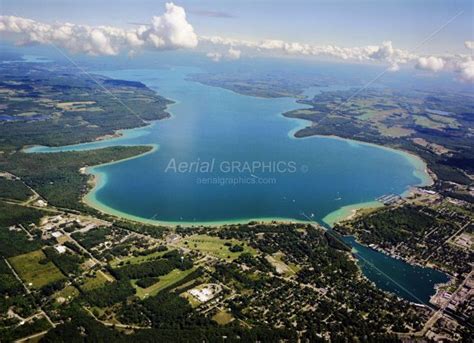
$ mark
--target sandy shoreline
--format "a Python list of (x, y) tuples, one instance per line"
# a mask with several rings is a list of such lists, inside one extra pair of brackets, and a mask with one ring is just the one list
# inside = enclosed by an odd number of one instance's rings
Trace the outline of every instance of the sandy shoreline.
[[(106, 215), (111, 215), (119, 218), (152, 225), (170, 227), (185, 226), (198, 227), (196, 226), (217, 227), (228, 225), (245, 224), (252, 221), (262, 223), (272, 223), (274, 222), (291, 224), (298, 223), (308, 223), (308, 221), (292, 219), (292, 218), (275, 217), (269, 218), (243, 218), (227, 220), (205, 221), (167, 221), (140, 217), (117, 210), (106, 205), (97, 200), (91, 189), (82, 199), (83, 203)], [(99, 189), (105, 184), (101, 183), (107, 178), (103, 175), (96, 173), (92, 175), (93, 192)]]
[(322, 220), (324, 223), (332, 227), (337, 223), (346, 220), (352, 219), (356, 215), (359, 210), (364, 209), (369, 209), (382, 207), (384, 206), (381, 202), (377, 201), (369, 201), (371, 202), (366, 202), (355, 204), (348, 205), (340, 207), (338, 210), (331, 212), (325, 216)]
[[(243, 218), (220, 221), (194, 222), (174, 221), (164, 221), (140, 217), (116, 210), (100, 202), (96, 197), (96, 192), (107, 184), (107, 177), (106, 173), (98, 172), (97, 168), (141, 157), (154, 152), (159, 148), (159, 144), (152, 144), (152, 149), (144, 153), (124, 159), (85, 168), (82, 172), (91, 175), (89, 191), (82, 197), (82, 202), (91, 207), (103, 213), (116, 216), (120, 218), (128, 219), (149, 224), (169, 226), (186, 225), (194, 225), (219, 226), (227, 224), (232, 224), (245, 223), (249, 221), (270, 222), (276, 221), (281, 222), (310, 222), (305, 220), (298, 220), (290, 218), (272, 217), (274, 218)], [(293, 139), (307, 138), (334, 139), (341, 140), (349, 143), (373, 146), (380, 149), (385, 149), (403, 156), (415, 167), (413, 172), (420, 181), (415, 187), (429, 186), (434, 182), (426, 163), (422, 158), (410, 152), (394, 148), (357, 140), (340, 137), (336, 135), (315, 135), (304, 137), (295, 137), (296, 132), (303, 128), (306, 120), (298, 118), (288, 117), (281, 113), (279, 114), (287, 120), (298, 121), (302, 124), (289, 131), (288, 136)], [(121, 140), (132, 138), (136, 135), (140, 136), (146, 128), (163, 119), (172, 119), (174, 116), (171, 109), (173, 105), (180, 102), (172, 98), (173, 103), (167, 106), (168, 117), (148, 122), (147, 125), (129, 129), (124, 129), (118, 130), (112, 134), (97, 137), (92, 143), (102, 141), (113, 141), (117, 140), (117, 146), (124, 145), (119, 143)], [(347, 219), (355, 214), (358, 209), (383, 206), (380, 202), (374, 201), (346, 205), (326, 215), (321, 221), (330, 226), (337, 222)], [(37, 146), (35, 147), (25, 147), (25, 152), (34, 152), (42, 147)], [(409, 189), (402, 194), (402, 196), (408, 196)], [(227, 91), (235, 93), (234, 91), (227, 89)]]
[(321, 138), (334, 139), (343, 141), (348, 142), (352, 142), (357, 144), (371, 146), (376, 148), (383, 149), (387, 150), (402, 156), (410, 160), (415, 167), (415, 172), (419, 172), (423, 175), (417, 174), (414, 175), (421, 179), (421, 183), (417, 185), (412, 185), (415, 187), (422, 187), (429, 186), (433, 185), (436, 178), (435, 174), (431, 172), (427, 165), (426, 161), (419, 156), (409, 151), (392, 147), (377, 144), (358, 140), (354, 139), (346, 138), (335, 135), (310, 135), (312, 136), (298, 137), (294, 136), (294, 139), (309, 139), (315, 137)]
[(118, 130), (112, 134), (108, 134), (100, 136), (95, 139), (95, 141), (101, 141), (116, 138), (122, 137), (123, 135), (123, 133)]
[[(288, 223), (306, 223), (311, 222), (306, 220), (298, 220), (290, 218), (279, 217), (265, 218), (242, 218), (236, 219), (198, 222), (174, 221), (167, 221), (145, 218), (129, 214), (112, 208), (102, 203), (95, 198), (95, 193), (107, 183), (107, 174), (97, 172), (96, 168), (112, 164), (124, 162), (124, 161), (141, 157), (154, 152), (159, 148), (159, 145), (150, 145), (154, 148), (144, 153), (124, 159), (86, 168), (86, 173), (92, 175), (92, 187), (82, 200), (85, 204), (105, 214), (112, 215), (121, 218), (153, 225), (175, 227), (179, 225), (186, 226), (207, 226), (214, 227), (231, 224), (241, 224), (253, 221), (269, 223), (274, 221)], [(434, 181), (425, 161), (418, 156), (412, 153), (390, 147), (381, 146), (373, 143), (364, 142), (335, 136), (314, 135), (302, 138), (310, 138), (315, 137), (329, 139), (335, 139), (358, 144), (367, 145), (377, 148), (385, 149), (403, 156), (408, 159), (413, 166), (415, 175), (420, 179), (420, 183), (411, 187), (401, 194), (402, 198), (408, 196), (412, 187), (420, 187), (432, 185)], [(352, 218), (360, 209), (375, 208), (383, 206), (383, 204), (377, 201), (369, 201), (360, 203), (345, 205), (334, 211), (329, 213), (322, 219), (323, 223), (332, 227), (335, 223)], [(127, 132), (131, 130), (125, 130), (120, 138), (127, 138)]]

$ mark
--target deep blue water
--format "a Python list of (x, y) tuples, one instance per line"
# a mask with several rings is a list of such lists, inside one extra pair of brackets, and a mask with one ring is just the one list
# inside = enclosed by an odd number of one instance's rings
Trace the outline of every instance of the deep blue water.
[[(145, 218), (154, 218), (166, 221), (199, 222), (272, 217), (305, 219), (302, 212), (319, 220), (329, 213), (345, 205), (370, 201), (383, 194), (404, 192), (408, 186), (422, 182), (415, 176), (413, 162), (403, 154), (372, 146), (328, 138), (293, 139), (289, 133), (296, 127), (304, 125), (303, 121), (285, 119), (280, 113), (293, 109), (303, 107), (290, 98), (266, 99), (239, 95), (230, 91), (185, 80), (186, 74), (195, 70), (180, 68), (172, 70), (126, 70), (101, 73), (111, 77), (129, 80), (139, 80), (177, 102), (170, 107), (173, 118), (154, 123), (151, 127), (136, 131), (122, 139), (69, 147), (75, 149), (93, 148), (116, 144), (159, 144), (159, 148), (155, 153), (121, 163), (95, 168), (96, 171), (107, 175), (107, 184), (95, 193), (97, 201), (119, 211)], [(215, 165), (214, 172), (206, 173), (192, 171), (178, 172), (166, 171), (170, 161), (191, 163), (213, 161)], [(233, 160), (242, 163), (280, 163), (280, 170), (256, 169), (225, 173)], [(202, 184), (213, 177), (237, 178), (240, 183), (250, 182), (257, 177), (272, 184), (240, 184), (236, 185)]]
[[(140, 81), (176, 103), (169, 108), (173, 118), (153, 123), (150, 127), (128, 131), (123, 138), (59, 148), (34, 148), (36, 152), (47, 151), (89, 149), (120, 144), (159, 144), (159, 149), (141, 157), (110, 165), (95, 167), (94, 172), (102, 176), (102, 186), (89, 198), (99, 207), (107, 211), (163, 221), (200, 222), (270, 218), (312, 219), (320, 222), (324, 216), (344, 205), (372, 201), (379, 196), (389, 193), (401, 194), (410, 186), (423, 182), (415, 172), (420, 166), (414, 159), (395, 151), (351, 141), (318, 137), (295, 139), (291, 135), (297, 127), (304, 126), (304, 121), (287, 119), (280, 114), (286, 111), (303, 107), (290, 98), (268, 99), (239, 95), (230, 91), (185, 80), (186, 76), (196, 69), (179, 67), (171, 69), (123, 70), (99, 72), (113, 78)], [(412, 266), (351, 242), (358, 252), (364, 273), (380, 287), (417, 302), (427, 302), (435, 284), (448, 280), (444, 275), (435, 271)], [(305, 94), (309, 96), (328, 88), (310, 88)], [(206, 171), (203, 162), (213, 164), (214, 168)], [(188, 163), (191, 167), (179, 169), (179, 163)], [(255, 168), (259, 162), (268, 168)], [(389, 276), (376, 272), (383, 269)], [(235, 170), (227, 172), (233, 165)]]

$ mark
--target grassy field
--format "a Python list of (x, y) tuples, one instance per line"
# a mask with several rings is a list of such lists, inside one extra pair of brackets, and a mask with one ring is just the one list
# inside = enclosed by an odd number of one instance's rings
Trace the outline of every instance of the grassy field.
[(90, 277), (88, 276), (85, 280), (84, 284), (80, 285), (81, 290), (85, 291), (89, 291), (100, 287), (106, 283), (108, 281), (102, 271), (97, 271), (99, 272), (96, 272), (95, 276)]
[(221, 310), (212, 317), (212, 319), (220, 325), (225, 325), (231, 322), (234, 318), (231, 314), (224, 310)]
[(146, 289), (136, 286), (135, 281), (132, 282), (133, 286), (137, 288), (137, 293), (136, 293), (138, 297), (143, 298), (146, 296), (151, 296), (155, 295), (163, 289), (181, 280), (185, 277), (193, 272), (196, 268), (192, 268), (184, 271), (177, 269), (175, 269), (166, 275), (160, 277), (158, 282), (147, 288)]
[(166, 250), (168, 251), (163, 251), (157, 252), (144, 256), (129, 257), (121, 259), (117, 258), (110, 262), (110, 265), (114, 268), (118, 266), (120, 262), (128, 263), (129, 262), (132, 264), (138, 264), (144, 262), (148, 260), (154, 259), (162, 256), (166, 253), (170, 251), (171, 250)]
[(233, 245), (238, 244), (242, 244), (242, 242), (235, 240), (224, 240), (217, 237), (210, 236), (204, 235), (194, 235), (185, 238), (178, 243), (179, 246), (194, 250), (200, 251), (202, 253), (230, 261), (235, 259), (239, 257), (243, 252), (248, 252), (254, 255), (255, 251), (254, 249), (245, 244), (244, 245), (244, 250), (241, 252), (232, 252), (229, 250), (229, 246), (226, 246), (225, 243), (230, 243)]
[(199, 301), (192, 295), (188, 292), (185, 292), (180, 295), (180, 296), (186, 299), (191, 305), (194, 308), (198, 307), (201, 303), (200, 301)]
[(286, 273), (288, 273), (288, 275), (293, 275), (297, 273), (301, 268), (298, 266), (292, 263), (287, 264), (281, 259), (285, 256), (284, 255), (282, 252), (278, 252), (272, 255), (277, 264), (280, 264), (284, 266), (284, 270), (286, 267)]
[(67, 300), (71, 298), (73, 298), (77, 297), (80, 293), (78, 289), (71, 285), (69, 286), (68, 286), (63, 289), (55, 294), (55, 298), (57, 299), (59, 298), (63, 298)]
[(40, 288), (48, 284), (65, 278), (58, 268), (51, 262), (44, 263), (40, 263), (40, 261), (47, 259), (42, 250), (36, 250), (36, 251), (10, 258), (9, 261), (20, 277), (29, 287)]
[(442, 123), (436, 122), (426, 117), (417, 115), (414, 115), (413, 118), (415, 119), (415, 123), (418, 125), (428, 128), (433, 129), (437, 129), (439, 130), (445, 128), (446, 125)]

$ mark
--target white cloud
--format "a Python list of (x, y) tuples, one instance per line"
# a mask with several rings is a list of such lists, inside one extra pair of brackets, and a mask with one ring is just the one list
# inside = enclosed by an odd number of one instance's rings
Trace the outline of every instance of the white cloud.
[(468, 41), (468, 40), (464, 42), (466, 48), (469, 49), (474, 50), (474, 41)]
[(460, 80), (466, 82), (474, 82), (474, 59), (473, 61), (471, 57), (468, 57), (461, 61), (457, 61), (455, 64), (454, 70), (458, 75)]
[[(413, 63), (416, 68), (433, 72), (445, 70), (455, 72), (460, 80), (474, 82), (473, 69), (473, 57), (466, 54), (434, 56), (425, 56), (394, 47), (392, 41), (385, 41), (378, 45), (347, 47), (331, 45), (317, 45), (273, 39), (259, 41), (243, 40), (217, 36), (197, 36), (192, 25), (187, 21), (185, 9), (167, 2), (165, 13), (160, 16), (154, 16), (149, 25), (140, 24), (132, 29), (127, 29), (108, 26), (93, 26), (65, 23), (48, 24), (25, 18), (10, 16), (0, 16), (0, 33), (14, 36), (19, 44), (53, 44), (74, 53), (85, 53), (91, 55), (116, 55), (124, 51), (132, 57), (142, 49), (164, 50), (196, 47), (200, 42), (208, 52), (207, 56), (214, 61), (239, 59), (243, 53), (269, 53), (273, 55), (289, 55), (322, 57), (349, 61), (385, 64), (390, 71), (397, 71), (402, 64)], [(467, 49), (474, 50), (474, 41), (467, 40), (463, 43)]]
[(239, 59), (241, 55), (241, 51), (233, 48), (232, 47), (228, 49), (227, 56), (230, 59), (235, 60)]
[(241, 55), (241, 51), (233, 48), (234, 47), (230, 47), (227, 51), (223, 53), (219, 52), (210, 52), (206, 54), (206, 56), (215, 62), (219, 62), (223, 59), (231, 60), (235, 60), (239, 59)]
[(468, 55), (448, 55), (441, 57), (432, 56), (426, 57), (422, 57), (418, 58), (417, 64), (415, 66), (416, 68), (433, 72), (445, 71), (449, 71), (454, 72), (457, 76), (458, 80), (465, 82), (474, 82), (474, 61), (472, 56)]
[(432, 56), (428, 56), (430, 57), (419, 57), (416, 66), (416, 68), (423, 70), (429, 70), (427, 71), (437, 72), (443, 70), (445, 66), (445, 62), (443, 58)]
[[(153, 17), (152, 26), (142, 34), (142, 37), (151, 36), (155, 36), (158, 41), (163, 41), (165, 47), (178, 48), (193, 48), (197, 46), (198, 40), (193, 28), (186, 20), (186, 14), (184, 8), (177, 6), (172, 3), (166, 3), (166, 13), (158, 17)], [(155, 46), (159, 48), (163, 46), (161, 43)]]
[(375, 51), (369, 54), (369, 57), (374, 59), (377, 60), (383, 60), (391, 58), (391, 57), (394, 53), (394, 49), (391, 41), (384, 41), (380, 46), (376, 47)]
[(386, 62), (390, 67), (390, 70), (398, 70), (400, 64), (407, 63), (408, 61), (416, 59), (417, 56), (410, 53), (404, 50), (394, 48), (391, 41), (384, 41), (381, 45), (377, 46), (351, 47), (351, 48), (328, 45), (319, 46), (295, 42), (288, 42), (273, 39), (271, 40), (256, 41), (240, 40), (215, 36), (199, 36), (200, 42), (215, 45), (229, 46), (233, 48), (239, 47), (249, 49), (255, 49), (260, 52), (271, 51), (278, 53), (291, 55), (318, 56), (334, 58), (345, 60)]
[[(343, 47), (332, 45), (313, 45), (295, 42), (287, 42), (275, 39), (258, 41), (241, 40), (216, 36), (199, 36), (200, 43), (212, 45), (213, 46), (224, 46), (233, 49), (241, 48), (244, 50), (254, 50), (261, 53), (270, 52), (277, 54), (297, 55), (304, 56), (326, 57), (357, 62), (372, 62), (386, 64), (388, 71), (395, 71), (399, 70), (401, 65), (410, 63), (414, 63), (416, 68), (433, 72), (438, 72), (443, 70), (455, 72), (460, 80), (470, 82), (474, 82), (474, 76), (472, 56), (460, 54), (456, 55), (430, 56), (425, 56), (412, 53), (406, 50), (394, 48), (392, 41), (385, 41), (378, 45), (372, 45), (357, 47)], [(470, 49), (474, 48), (474, 41), (466, 41), (465, 46)], [(219, 53), (218, 59), (214, 56), (213, 60), (220, 60), (225, 57), (226, 53)]]
[(135, 53), (137, 49), (142, 48), (166, 50), (184, 48), (193, 48), (197, 46), (198, 40), (193, 28), (186, 20), (186, 14), (184, 9), (171, 3), (166, 3), (166, 11), (163, 15), (153, 17), (151, 24), (147, 26), (143, 25), (131, 30), (107, 26), (91, 26), (67, 23), (57, 24), (47, 24), (24, 18), (12, 16), (0, 16), (0, 32), (16, 34), (20, 36), (19, 44), (29, 44), (33, 43), (48, 44), (53, 44), (66, 49), (74, 53), (85, 53), (91, 55), (116, 55), (122, 50), (126, 50), (130, 53)]

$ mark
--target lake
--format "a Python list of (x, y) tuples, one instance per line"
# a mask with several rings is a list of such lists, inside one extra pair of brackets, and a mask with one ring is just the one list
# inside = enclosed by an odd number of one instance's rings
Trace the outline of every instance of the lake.
[[(143, 221), (191, 224), (216, 224), (226, 222), (242, 222), (254, 219), (286, 219), (306, 221), (312, 220), (325, 224), (325, 219), (341, 212), (341, 208), (357, 204), (373, 202), (377, 197), (387, 194), (403, 194), (410, 186), (427, 184), (430, 179), (421, 160), (406, 153), (359, 142), (328, 137), (315, 137), (296, 139), (292, 136), (296, 129), (305, 125), (304, 121), (284, 118), (282, 112), (305, 107), (291, 98), (268, 99), (241, 95), (221, 88), (206, 86), (186, 79), (188, 75), (200, 71), (194, 68), (181, 67), (166, 69), (99, 71), (100, 74), (119, 79), (141, 81), (161, 95), (175, 101), (169, 108), (172, 118), (152, 123), (147, 127), (124, 131), (122, 137), (96, 142), (56, 148), (34, 147), (29, 152), (45, 152), (92, 149), (109, 146), (147, 144), (156, 147), (151, 152), (139, 157), (88, 169), (97, 176), (97, 186), (84, 198), (90, 205), (105, 212)], [(448, 281), (445, 275), (431, 269), (415, 267), (349, 241), (356, 250), (364, 273), (381, 288), (394, 292), (412, 301), (427, 303), (436, 283)], [(349, 89), (335, 86), (308, 89), (305, 94), (311, 96), (325, 90)], [(386, 268), (388, 263), (395, 267), (395, 271)], [(379, 274), (378, 270), (385, 270), (389, 275)]]

